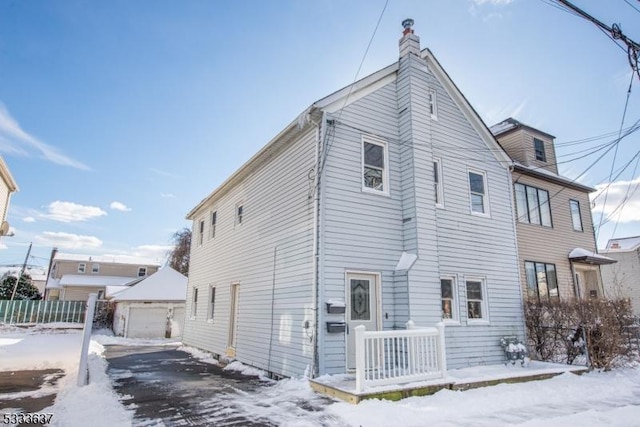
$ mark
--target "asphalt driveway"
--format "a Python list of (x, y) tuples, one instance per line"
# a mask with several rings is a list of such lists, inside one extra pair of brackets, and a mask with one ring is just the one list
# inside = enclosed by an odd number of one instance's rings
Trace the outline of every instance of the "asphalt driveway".
[(135, 411), (134, 425), (141, 426), (155, 425), (178, 426), (275, 426), (284, 423), (302, 422), (306, 425), (334, 426), (343, 424), (331, 416), (323, 413), (323, 409), (331, 400), (318, 396), (296, 399), (279, 399), (274, 382), (244, 375), (198, 360), (186, 352), (164, 346), (131, 346), (107, 345), (105, 355), (109, 365), (107, 372), (117, 393), (125, 406)]

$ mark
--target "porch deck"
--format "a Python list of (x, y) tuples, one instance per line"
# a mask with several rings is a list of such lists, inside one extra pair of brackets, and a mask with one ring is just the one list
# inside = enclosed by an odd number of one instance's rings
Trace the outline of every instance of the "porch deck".
[(585, 366), (578, 366), (531, 361), (525, 366), (508, 364), (481, 366), (448, 370), (446, 377), (434, 380), (395, 385), (369, 387), (360, 393), (356, 392), (356, 386), (355, 375), (348, 374), (334, 375), (326, 375), (310, 380), (311, 387), (318, 393), (341, 399), (347, 402), (355, 404), (367, 399), (377, 399), (398, 400), (408, 397), (429, 395), (443, 389), (458, 390), (464, 390), (495, 385), (502, 383), (514, 383), (546, 379), (568, 372), (580, 375), (588, 370)]

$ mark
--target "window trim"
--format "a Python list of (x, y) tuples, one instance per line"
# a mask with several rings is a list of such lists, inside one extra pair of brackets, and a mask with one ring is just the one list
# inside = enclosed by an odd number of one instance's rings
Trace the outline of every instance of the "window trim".
[[(361, 149), (361, 165), (360, 169), (361, 185), (361, 191), (367, 193), (388, 196), (390, 195), (389, 188), (389, 162), (388, 145), (386, 141), (364, 133), (361, 137), (360, 147)], [(384, 164), (382, 172), (382, 176), (383, 190), (378, 190), (366, 186), (364, 177), (365, 169), (365, 143), (381, 146), (383, 149), (384, 159)]]
[[(143, 266), (139, 266), (138, 269), (138, 276), (136, 277), (146, 277), (147, 275), (147, 267)], [(140, 274), (143, 270), (144, 272), (144, 274)]]
[[(547, 163), (546, 149), (544, 140), (535, 137), (533, 138), (534, 148), (534, 152), (535, 160), (538, 161), (542, 162)], [(541, 145), (541, 158), (538, 157), (538, 141)]]
[(197, 316), (198, 296), (198, 288), (194, 286), (191, 298), (191, 307), (190, 320), (195, 320)]
[[(530, 287), (529, 278), (527, 274), (527, 264), (532, 264), (535, 277), (536, 281), (535, 286), (536, 296), (538, 301), (542, 300), (540, 293), (539, 281), (537, 274), (537, 265), (540, 264), (544, 265), (546, 285), (547, 289), (547, 300), (552, 302), (552, 298), (559, 300), (560, 298), (560, 293), (558, 277), (558, 269), (556, 263), (550, 263), (539, 261), (525, 260), (524, 263), (525, 279), (525, 283), (527, 287), (526, 292), (527, 298), (532, 298), (529, 294)], [(557, 295), (553, 296), (549, 290), (548, 270), (547, 266), (553, 266), (554, 271), (555, 275), (555, 284)]]
[(427, 104), (430, 111), (430, 117), (434, 120), (438, 121), (438, 112), (437, 91), (433, 88), (428, 89), (428, 93), (431, 97), (431, 98), (427, 100)]
[(216, 287), (215, 285), (211, 285), (210, 287), (209, 285), (209, 297), (208, 302), (207, 319), (208, 323), (213, 323), (214, 321), (215, 308), (216, 296)]
[[(465, 290), (465, 312), (467, 320), (466, 320), (468, 325), (488, 325), (490, 322), (489, 318), (488, 295), (487, 289), (486, 278), (477, 276), (468, 276), (464, 278)], [(468, 305), (469, 301), (468, 294), (468, 282), (480, 282), (481, 286), (482, 296), (481, 304), (482, 314), (482, 318), (469, 318), (468, 313)]]
[[(467, 179), (468, 193), (470, 213), (473, 215), (486, 218), (490, 217), (490, 209), (489, 196), (488, 179), (486, 171), (484, 171), (470, 167), (467, 167)], [(472, 193), (471, 188), (471, 182), (470, 175), (471, 173), (483, 176), (483, 186), (484, 190), (483, 199), (483, 204), (484, 212), (478, 212), (473, 210), (472, 194), (479, 194), (477, 193)]]
[[(569, 199), (570, 211), (570, 213), (572, 225), (573, 230), (577, 232), (584, 232), (584, 224), (582, 218), (582, 214), (580, 205), (580, 201), (575, 199)], [(577, 229), (576, 227), (573, 209), (573, 204), (575, 203), (577, 210), (578, 218), (580, 222), (580, 229)]]
[(202, 246), (204, 241), (204, 237), (205, 221), (204, 219), (200, 219), (198, 222), (198, 238), (197, 243), (198, 247)]
[[(548, 228), (553, 228), (553, 216), (551, 206), (551, 198), (548, 190), (531, 185), (518, 182), (515, 182), (513, 187), (514, 191), (514, 196), (516, 208), (516, 221), (520, 223), (535, 225)], [(527, 188), (535, 189), (538, 203), (538, 214), (539, 222), (533, 222), (531, 219), (531, 209), (529, 203)], [(548, 207), (549, 219), (550, 225), (543, 224), (542, 213), (542, 204), (540, 201), (540, 192), (546, 193), (547, 197), (547, 201), (546, 203)], [(524, 202), (526, 206), (526, 211), (523, 216), (518, 208), (518, 193), (515, 186), (522, 186), (524, 191)], [(520, 219), (524, 217), (524, 221)]]
[[(442, 293), (442, 280), (450, 280), (452, 288), (451, 307), (451, 312), (452, 318), (447, 318), (441, 317), (442, 322), (446, 325), (459, 325), (460, 323), (459, 296), (457, 283), (457, 279), (455, 275), (440, 275), (441, 287), (441, 291)], [(442, 294), (441, 294), (441, 301), (443, 301)]]
[(244, 222), (245, 219), (244, 202), (242, 201), (235, 204), (234, 213), (234, 227), (237, 226), (241, 226)]
[(81, 274), (85, 274), (86, 272), (86, 263), (78, 263), (78, 267), (77, 272)]
[(214, 239), (216, 234), (217, 218), (217, 209), (216, 211), (212, 211), (210, 215), (210, 225), (209, 238), (210, 240)]
[(442, 162), (440, 158), (434, 156), (433, 160), (434, 166), (434, 184), (436, 201), (435, 206), (438, 208), (445, 208), (444, 199), (443, 179), (442, 170)]

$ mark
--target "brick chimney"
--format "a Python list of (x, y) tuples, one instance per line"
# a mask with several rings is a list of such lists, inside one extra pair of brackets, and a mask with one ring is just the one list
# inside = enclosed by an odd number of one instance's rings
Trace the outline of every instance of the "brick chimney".
[(420, 56), (420, 40), (418, 36), (414, 34), (413, 26), (415, 21), (412, 19), (405, 19), (402, 23), (403, 29), (403, 35), (399, 42), (399, 46), (400, 58), (401, 58), (409, 54)]

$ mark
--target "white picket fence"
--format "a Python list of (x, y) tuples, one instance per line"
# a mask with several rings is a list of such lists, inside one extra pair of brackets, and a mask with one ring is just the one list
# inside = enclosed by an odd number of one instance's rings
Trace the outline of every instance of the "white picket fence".
[(361, 392), (371, 386), (404, 384), (410, 382), (430, 380), (444, 377), (446, 373), (446, 359), (444, 329), (444, 325), (441, 321), (436, 327), (416, 328), (412, 321), (408, 321), (406, 330), (374, 331), (366, 331), (364, 326), (356, 326), (355, 331), (356, 359), (356, 392)]
[(84, 320), (86, 309), (86, 301), (47, 301), (39, 300), (35, 301), (29, 300), (0, 300), (0, 323), (9, 324), (29, 324), (59, 322), (82, 323)]

